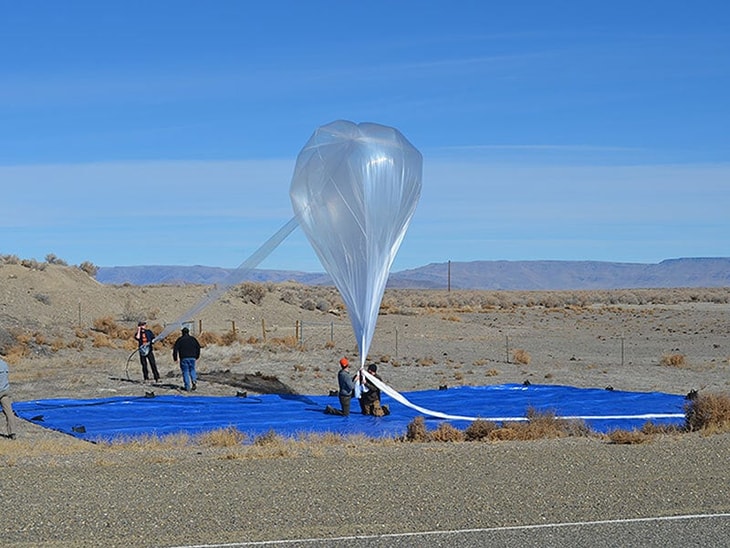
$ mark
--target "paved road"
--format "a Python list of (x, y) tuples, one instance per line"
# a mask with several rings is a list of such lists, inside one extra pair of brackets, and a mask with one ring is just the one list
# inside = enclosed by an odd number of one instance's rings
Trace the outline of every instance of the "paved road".
[(314, 449), (299, 455), (282, 446), (272, 451), (262, 447), (260, 456), (231, 449), (126, 452), (120, 457), (97, 456), (79, 461), (73, 454), (42, 465), (19, 462), (1, 468), (0, 506), (3, 514), (0, 537), (4, 546), (158, 546), (310, 546), (314, 547), (429, 546), (568, 546), (724, 546), (730, 538), (730, 436), (682, 436), (640, 445), (612, 445), (597, 439), (573, 439), (512, 443), (412, 444), (384, 446), (357, 444)]
[(594, 548), (636, 547), (649, 548), (673, 548), (727, 546), (730, 538), (730, 514), (717, 514), (647, 518), (628, 520), (551, 524), (459, 531), (433, 531), (402, 534), (316, 539), (298, 539), (206, 545), (206, 548), (221, 547), (250, 547), (299, 546), (311, 548), (378, 548), (384, 546), (403, 548), (441, 547), (482, 548), (486, 546), (509, 548), (542, 547), (569, 548), (587, 547)]

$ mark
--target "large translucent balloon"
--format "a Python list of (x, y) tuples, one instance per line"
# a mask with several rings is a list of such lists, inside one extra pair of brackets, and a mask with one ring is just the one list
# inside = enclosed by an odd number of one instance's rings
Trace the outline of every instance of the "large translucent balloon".
[(362, 366), (365, 360), (373, 337), (379, 309), (391, 266), (413, 215), (420, 195), (422, 174), (422, 156), (397, 129), (371, 123), (354, 124), (348, 121), (335, 121), (316, 130), (298, 155), (290, 190), (290, 196), (296, 217), (323, 265), (332, 278), (347, 307), (360, 352)]

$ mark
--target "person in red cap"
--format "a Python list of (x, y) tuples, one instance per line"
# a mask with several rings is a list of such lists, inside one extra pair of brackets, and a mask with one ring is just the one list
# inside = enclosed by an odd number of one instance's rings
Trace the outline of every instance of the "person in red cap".
[(354, 382), (348, 371), (349, 362), (345, 356), (339, 362), (340, 366), (340, 370), (338, 373), (338, 387), (339, 385), (338, 397), (340, 402), (341, 410), (338, 410), (333, 407), (328, 405), (325, 409), (325, 413), (345, 416), (349, 416), (351, 400), (354, 392)]

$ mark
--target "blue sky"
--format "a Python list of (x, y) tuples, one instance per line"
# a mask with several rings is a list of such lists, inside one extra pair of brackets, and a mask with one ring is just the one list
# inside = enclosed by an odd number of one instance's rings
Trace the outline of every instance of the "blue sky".
[[(293, 215), (288, 191), (297, 154), (315, 129), (336, 119), (376, 122), (398, 128), (424, 155), (423, 195), (393, 268), (401, 270), (436, 262), (483, 260), (585, 260), (650, 263), (677, 257), (729, 256), (730, 217), (730, 4), (719, 2), (519, 2), (267, 1), (23, 2), (0, 0), (0, 181), (3, 189), (0, 222), (0, 253), (42, 260), (50, 252), (74, 265), (88, 260), (100, 266), (153, 264), (237, 267)], [(259, 268), (313, 271), (323, 270), (303, 234), (297, 229)]]

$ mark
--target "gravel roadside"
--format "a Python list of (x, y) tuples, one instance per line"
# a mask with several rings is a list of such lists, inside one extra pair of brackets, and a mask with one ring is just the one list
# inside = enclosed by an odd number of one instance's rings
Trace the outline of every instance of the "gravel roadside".
[(3, 509), (2, 539), (5, 546), (165, 546), (365, 535), (690, 514), (730, 512), (730, 471), (730, 434), (709, 437), (686, 435), (660, 438), (643, 445), (612, 445), (602, 440), (577, 438), (523, 442), (436, 444), (359, 445), (323, 447), (303, 454), (244, 457), (225, 449), (202, 448), (198, 451), (80, 452), (65, 456), (30, 459), (4, 468), (0, 503)]

